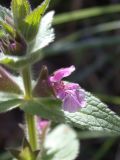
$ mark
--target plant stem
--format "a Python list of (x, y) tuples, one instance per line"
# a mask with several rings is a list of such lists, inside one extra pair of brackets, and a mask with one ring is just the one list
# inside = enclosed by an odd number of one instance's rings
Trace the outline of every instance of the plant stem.
[[(28, 135), (29, 141), (33, 150), (36, 150), (37, 148), (37, 136), (36, 129), (35, 116), (25, 113), (26, 122), (28, 133)], [(23, 67), (22, 74), (23, 80), (25, 91), (25, 99), (28, 100), (32, 99), (32, 87), (31, 83), (32, 79), (31, 81), (31, 76), (30, 67), (28, 66), (24, 68)]]
[(33, 150), (37, 150), (37, 146), (38, 148), (37, 143), (37, 136), (36, 129), (35, 120), (35, 116), (28, 114), (26, 114), (25, 117), (26, 117), (26, 121), (28, 130), (29, 141)]
[(24, 68), (23, 67), (22, 74), (23, 80), (25, 91), (25, 99), (29, 99), (28, 100), (32, 98), (32, 91), (31, 78), (30, 67), (28, 66)]

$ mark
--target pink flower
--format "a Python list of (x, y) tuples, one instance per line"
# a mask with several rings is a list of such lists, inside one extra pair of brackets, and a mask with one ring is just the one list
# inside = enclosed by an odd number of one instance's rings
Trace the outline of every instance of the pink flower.
[(80, 84), (75, 83), (71, 83), (64, 81), (62, 81), (63, 78), (69, 76), (74, 70), (75, 72), (75, 67), (73, 66), (71, 66), (67, 68), (62, 68), (54, 72), (52, 76), (49, 77), (49, 81), (53, 88), (55, 92), (56, 97), (62, 100), (63, 104), (62, 102), (62, 108), (66, 111), (70, 112), (74, 112), (79, 111), (77, 110), (83, 107), (85, 107), (86, 103), (85, 98), (85, 94), (84, 90), (82, 90), (80, 86), (78, 85)]
[(50, 123), (48, 120), (44, 120), (39, 117), (35, 117), (37, 118), (37, 128), (40, 134), (43, 132), (44, 132), (44, 129), (45, 131), (47, 127), (48, 127)]

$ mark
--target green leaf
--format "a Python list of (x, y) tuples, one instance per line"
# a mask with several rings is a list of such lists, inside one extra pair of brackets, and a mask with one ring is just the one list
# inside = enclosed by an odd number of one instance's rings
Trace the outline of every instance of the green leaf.
[(12, 0), (11, 5), (12, 12), (13, 14), (14, 22), (17, 28), (18, 27), (19, 27), (22, 22), (22, 21), (30, 12), (31, 8), (29, 3), (28, 0)]
[(6, 15), (7, 17), (11, 17), (11, 15), (12, 15), (10, 10), (0, 5), (0, 20), (5, 20)]
[(34, 43), (32, 49), (32, 51), (29, 51), (34, 54), (36, 54), (32, 52), (39, 52), (41, 48), (45, 47), (46, 46), (53, 41), (55, 37), (54, 33), (54, 29), (52, 28), (51, 27), (54, 14), (54, 11), (50, 11), (52, 12), (49, 12), (42, 18), (39, 28), (37, 35), (33, 43)]
[(22, 92), (21, 87), (20, 89), (19, 84), (17, 84), (16, 79), (15, 77), (14, 77), (8, 72), (3, 68), (0, 66), (0, 92), (3, 91), (3, 92), (7, 92), (21, 94)]
[(76, 132), (67, 125), (62, 124), (62, 125), (57, 126), (54, 130), (47, 135), (44, 146), (46, 150), (46, 155), (45, 152), (42, 159), (45, 160), (74, 160), (77, 156), (79, 152), (79, 142), (77, 138)]
[(64, 120), (64, 114), (61, 110), (61, 101), (57, 99), (49, 98), (35, 98), (33, 99), (28, 101), (24, 101), (24, 103), (21, 107), (21, 109), (22, 109), (26, 112), (31, 114), (36, 115), (36, 114), (40, 116), (41, 117), (48, 119), (52, 119), (51, 120), (59, 122), (60, 121)]
[(0, 64), (2, 64), (12, 69), (18, 70), (19, 69), (24, 67), (29, 64), (29, 65), (32, 64), (33, 64), (42, 58), (42, 54), (39, 54), (39, 52), (35, 54), (30, 54), (30, 55), (23, 57), (25, 56), (21, 57), (23, 56), (20, 57), (10, 56), (7, 55), (7, 56), (1, 53), (0, 58)]
[(9, 150), (12, 155), (19, 160), (36, 160), (36, 158), (39, 152), (37, 150), (37, 155), (35, 150), (35, 152), (33, 151), (32, 150), (30, 145), (28, 141), (27, 140), (26, 138), (23, 143), (23, 145), (21, 149), (20, 150), (12, 149)]
[(35, 114), (47, 119), (64, 123), (68, 123), (73, 126), (78, 128), (83, 129), (94, 131), (103, 131), (107, 133), (116, 134), (120, 134), (120, 117), (114, 112), (109, 109), (108, 106), (103, 103), (98, 99), (92, 95), (90, 93), (86, 92), (86, 99), (87, 103), (86, 107), (81, 109), (77, 112), (73, 113), (66, 112), (61, 109), (61, 104), (58, 100), (46, 99), (37, 99), (39, 98), (26, 102), (24, 105), (24, 106), (23, 110), (31, 114)]
[(0, 113), (6, 112), (18, 107), (20, 107), (18, 106), (22, 103), (22, 99), (20, 99), (18, 95), (14, 94), (4, 93), (5, 92), (0, 92)]
[(9, 111), (18, 107), (19, 107), (20, 103), (21, 105), (21, 100), (19, 99), (10, 99), (12, 100), (4, 101), (0, 101), (0, 113), (3, 113)]
[(79, 112), (73, 113), (64, 112), (65, 114), (66, 119), (68, 123), (76, 127), (84, 129), (88, 129), (92, 131), (94, 130), (97, 131), (102, 131), (111, 133), (116, 134), (120, 134), (120, 117), (114, 112), (108, 108), (108, 106), (103, 103), (97, 98), (95, 97), (91, 94), (87, 92), (86, 93), (86, 97), (87, 103), (86, 107), (80, 110)]
[(14, 28), (10, 26), (10, 25), (3, 21), (0, 21), (0, 25), (1, 25), (4, 31), (13, 37), (15, 37), (15, 32)]
[(42, 4), (32, 11), (29, 15), (25, 17), (24, 21), (20, 28), (20, 29), (26, 40), (30, 41), (34, 39), (38, 31), (40, 23), (42, 16), (47, 8), (49, 4), (50, 0), (45, 0)]
[(4, 36), (5, 38), (5, 33), (0, 27), (0, 38), (1, 40)]

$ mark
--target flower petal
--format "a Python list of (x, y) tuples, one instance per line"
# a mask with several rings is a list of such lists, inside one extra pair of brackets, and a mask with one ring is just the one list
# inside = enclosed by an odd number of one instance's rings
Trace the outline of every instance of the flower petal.
[(65, 98), (64, 97), (62, 108), (66, 111), (70, 112), (74, 112), (78, 111), (79, 108), (81, 108), (85, 107), (86, 103), (85, 97), (85, 93), (84, 90), (80, 89), (78, 90), (67, 90), (66, 93), (67, 91)]
[(61, 81), (65, 84), (64, 85), (65, 90), (69, 90), (78, 89), (80, 88), (79, 84), (75, 83), (68, 82), (64, 81)]
[(37, 118), (37, 128), (40, 134), (41, 133), (42, 133), (43, 130), (47, 128), (46, 127), (49, 125), (49, 121), (47, 120), (43, 120), (39, 117), (35, 117)]
[(75, 72), (75, 68), (72, 64), (72, 66), (66, 68), (62, 68), (54, 72), (53, 76), (50, 77), (50, 81), (53, 82), (57, 82), (61, 80), (63, 78), (69, 76), (74, 70)]
[(63, 110), (70, 112), (74, 112), (78, 111), (78, 109), (85, 107), (86, 103), (85, 97), (85, 93), (84, 90), (82, 90), (80, 86), (78, 85), (80, 84), (67, 82), (66, 81), (62, 81), (62, 78), (69, 76), (75, 69), (75, 67), (73, 66), (71, 66), (67, 68), (63, 68), (58, 70), (54, 72), (53, 76), (50, 76), (48, 80), (49, 80), (51, 86), (53, 87), (55, 94), (56, 97), (62, 100), (63, 104), (62, 105)]
[(76, 96), (80, 104), (81, 108), (84, 108), (86, 104), (85, 95), (85, 93), (83, 89), (79, 88), (80, 89), (76, 90)]
[(70, 112), (75, 112), (80, 108), (81, 108), (79, 101), (78, 101), (76, 96), (72, 94), (67, 94), (63, 101), (63, 105), (62, 106), (63, 110)]

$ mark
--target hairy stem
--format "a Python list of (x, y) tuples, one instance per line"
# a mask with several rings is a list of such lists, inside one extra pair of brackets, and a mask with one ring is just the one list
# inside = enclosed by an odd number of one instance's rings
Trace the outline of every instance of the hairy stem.
[[(33, 150), (36, 150), (37, 148), (37, 136), (36, 129), (35, 116), (25, 113), (26, 122), (28, 133), (28, 135), (29, 141)], [(28, 100), (32, 99), (32, 87), (31, 82), (32, 84), (31, 76), (30, 67), (28, 66), (26, 67), (22, 70), (22, 74), (23, 80), (25, 91), (25, 99)]]
[(24, 68), (23, 67), (22, 74), (23, 80), (25, 92), (25, 99), (29, 99), (28, 100), (32, 98), (32, 89), (31, 80), (31, 76), (30, 67), (28, 66)]

